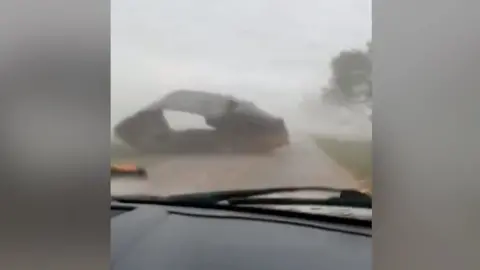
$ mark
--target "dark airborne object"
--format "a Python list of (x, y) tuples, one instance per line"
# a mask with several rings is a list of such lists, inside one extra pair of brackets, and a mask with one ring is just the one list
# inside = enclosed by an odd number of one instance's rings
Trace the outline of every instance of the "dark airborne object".
[[(120, 122), (114, 129), (115, 135), (125, 143), (141, 152), (160, 153), (202, 153), (211, 152), (215, 153), (268, 152), (289, 143), (289, 136), (283, 119), (274, 116), (260, 109), (251, 102), (240, 100), (230, 96), (199, 91), (179, 90), (167, 95), (159, 101), (141, 110)], [(168, 110), (196, 114), (204, 117), (205, 123), (214, 129), (193, 129), (178, 131), (171, 129), (164, 115), (164, 111)]]

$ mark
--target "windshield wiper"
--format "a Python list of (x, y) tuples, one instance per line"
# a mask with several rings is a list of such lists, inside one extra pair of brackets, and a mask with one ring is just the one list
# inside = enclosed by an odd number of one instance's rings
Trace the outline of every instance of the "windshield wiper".
[[(332, 206), (359, 208), (372, 208), (372, 199), (370, 195), (354, 189), (341, 189), (326, 187), (319, 187), (288, 187), (260, 189), (239, 190), (208, 192), (196, 193), (181, 195), (175, 195), (163, 197), (144, 195), (132, 195), (111, 197), (115, 200), (120, 202), (141, 203), (160, 203), (171, 204), (194, 205), (275, 205), (309, 205)], [(330, 193), (334, 193), (334, 195), (319, 199), (311, 198), (301, 198), (293, 196), (282, 198), (254, 198), (259, 196), (295, 192), (302, 191), (316, 191)]]

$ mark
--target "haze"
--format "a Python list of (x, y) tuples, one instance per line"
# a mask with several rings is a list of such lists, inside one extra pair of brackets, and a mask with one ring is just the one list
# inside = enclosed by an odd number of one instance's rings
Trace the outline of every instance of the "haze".
[(304, 112), (300, 113), (299, 105), (306, 96), (318, 93), (326, 83), (330, 74), (329, 65), (330, 58), (344, 48), (364, 48), (366, 41), (371, 40), (371, 0), (245, 0), (241, 1), (201, 0), (114, 0), (112, 4), (111, 71), (111, 120), (113, 125), (126, 116), (175, 89), (188, 89), (227, 93), (256, 102), (260, 106), (270, 111), (291, 119), (308, 118)]

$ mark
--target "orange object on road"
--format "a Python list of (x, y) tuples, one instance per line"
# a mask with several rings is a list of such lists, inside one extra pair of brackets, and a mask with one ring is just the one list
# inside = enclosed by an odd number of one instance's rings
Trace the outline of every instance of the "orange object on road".
[(111, 165), (111, 168), (116, 170), (123, 171), (137, 171), (138, 169), (139, 168), (135, 165), (131, 164), (123, 164), (119, 165)]
[(111, 164), (111, 175), (114, 176), (137, 176), (146, 177), (147, 173), (145, 169), (137, 166), (138, 165), (132, 164)]

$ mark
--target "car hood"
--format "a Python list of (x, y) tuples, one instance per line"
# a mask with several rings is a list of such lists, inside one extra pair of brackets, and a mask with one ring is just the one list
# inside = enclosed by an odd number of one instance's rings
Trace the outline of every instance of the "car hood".
[(356, 233), (346, 233), (346, 227), (323, 223), (298, 223), (292, 219), (285, 220), (277, 218), (213, 210), (146, 206), (139, 206), (132, 210), (124, 210), (122, 214), (116, 213), (111, 220), (111, 270), (147, 269), (174, 269), (178, 270), (197, 269), (223, 269), (236, 270), (259, 269), (288, 269), (317, 270), (354, 269), (361, 270), (372, 269), (371, 257), (372, 255), (370, 230), (355, 229)]

